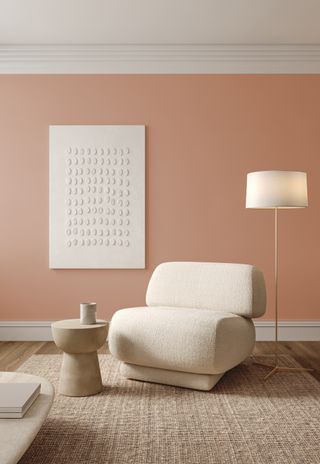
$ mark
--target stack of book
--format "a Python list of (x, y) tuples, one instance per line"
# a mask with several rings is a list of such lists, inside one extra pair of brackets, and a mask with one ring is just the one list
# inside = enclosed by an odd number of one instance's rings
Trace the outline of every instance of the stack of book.
[(27, 411), (36, 399), (40, 393), (41, 383), (0, 383), (0, 419), (7, 418), (22, 418)]

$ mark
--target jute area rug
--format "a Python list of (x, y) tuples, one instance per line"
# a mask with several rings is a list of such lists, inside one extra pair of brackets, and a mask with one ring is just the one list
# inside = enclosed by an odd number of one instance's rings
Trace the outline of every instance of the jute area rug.
[[(161, 464), (214, 464), (267, 464), (316, 464), (320, 462), (320, 384), (307, 373), (297, 375), (281, 373), (264, 382), (265, 369), (252, 364), (250, 360), (227, 373), (211, 392), (202, 392), (160, 385), (124, 380), (119, 373), (119, 363), (109, 355), (101, 355), (100, 359), (104, 388), (102, 393), (92, 397), (76, 398), (64, 397), (57, 393), (49, 416), (35, 440), (19, 464)], [(61, 355), (34, 355), (21, 367), (20, 371), (46, 377), (57, 389), (61, 359)], [(293, 364), (293, 360), (284, 356), (281, 361), (287, 365)]]

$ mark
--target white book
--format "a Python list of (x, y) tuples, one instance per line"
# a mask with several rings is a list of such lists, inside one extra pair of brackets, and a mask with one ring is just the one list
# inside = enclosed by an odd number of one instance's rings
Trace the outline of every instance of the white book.
[(39, 383), (17, 383), (11, 382), (9, 383), (0, 383), (0, 418), (21, 418), (26, 412), (30, 407), (38, 396), (40, 392), (41, 384)]

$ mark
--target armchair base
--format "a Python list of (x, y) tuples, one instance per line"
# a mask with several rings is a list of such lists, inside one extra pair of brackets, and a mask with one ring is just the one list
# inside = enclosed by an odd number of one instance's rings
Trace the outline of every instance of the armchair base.
[(120, 372), (125, 378), (149, 382), (181, 387), (205, 391), (210, 391), (225, 373), (215, 374), (199, 374), (169, 370), (143, 366), (122, 362), (120, 368)]

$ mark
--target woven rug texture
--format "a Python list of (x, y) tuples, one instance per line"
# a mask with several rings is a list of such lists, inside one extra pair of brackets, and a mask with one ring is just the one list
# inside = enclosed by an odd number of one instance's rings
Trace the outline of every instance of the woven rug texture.
[[(297, 374), (281, 373), (264, 382), (265, 369), (249, 360), (228, 372), (209, 393), (122, 379), (119, 372), (119, 363), (110, 355), (99, 355), (104, 388), (100, 394), (89, 397), (73, 398), (62, 396), (57, 392), (61, 355), (34, 355), (20, 367), (19, 371), (45, 377), (54, 384), (57, 393), (48, 418), (31, 446), (18, 464), (270, 464), (320, 464), (320, 384), (308, 373)], [(294, 361), (288, 357), (281, 357), (285, 365), (294, 365)]]

